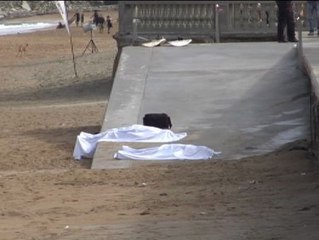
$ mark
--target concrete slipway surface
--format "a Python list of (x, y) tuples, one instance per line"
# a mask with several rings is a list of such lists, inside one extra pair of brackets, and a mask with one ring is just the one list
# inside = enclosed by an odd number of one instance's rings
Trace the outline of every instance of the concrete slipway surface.
[[(204, 145), (223, 153), (215, 158), (229, 160), (272, 152), (287, 144), (297, 140), (309, 138), (310, 86), (308, 78), (302, 72), (298, 64), (297, 49), (295, 43), (262, 42), (258, 43), (191, 44), (184, 47), (161, 46), (153, 48), (139, 47), (125, 47), (122, 52), (101, 131), (136, 124), (142, 124), (142, 118), (146, 113), (163, 112), (169, 114), (172, 120), (174, 132), (187, 132), (188, 136), (178, 143)], [(157, 146), (161, 144), (138, 143), (114, 143), (100, 142), (93, 158), (92, 169), (131, 167), (135, 164), (141, 164), (141, 161), (123, 160), (113, 160), (113, 154), (124, 145), (139, 148)]]

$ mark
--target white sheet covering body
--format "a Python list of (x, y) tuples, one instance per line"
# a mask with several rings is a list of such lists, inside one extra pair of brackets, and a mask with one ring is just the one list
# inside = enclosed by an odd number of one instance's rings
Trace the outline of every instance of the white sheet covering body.
[(78, 135), (74, 149), (73, 156), (75, 159), (79, 160), (83, 157), (92, 158), (96, 149), (97, 143), (102, 141), (117, 142), (155, 142), (166, 143), (171, 142), (178, 141), (186, 137), (188, 133), (175, 133), (170, 130), (147, 126), (135, 124), (127, 127), (115, 128), (97, 134), (93, 134), (82, 132)]
[(189, 144), (163, 144), (162, 146), (156, 147), (139, 149), (135, 149), (127, 146), (123, 146), (122, 149), (117, 152), (114, 156), (114, 158), (124, 160), (124, 159), (131, 160), (204, 160), (209, 159), (216, 155), (220, 154), (220, 152), (216, 152), (213, 150), (205, 146), (197, 146)]

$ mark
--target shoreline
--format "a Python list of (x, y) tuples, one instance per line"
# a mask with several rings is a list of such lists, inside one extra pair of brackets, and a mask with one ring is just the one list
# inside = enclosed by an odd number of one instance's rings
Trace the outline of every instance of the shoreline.
[(52, 23), (46, 22), (48, 23), (41, 22), (38, 22), (34, 23), (22, 23), (0, 24), (0, 36), (16, 35), (19, 34), (29, 33), (46, 30), (51, 30), (56, 29), (57, 24), (56, 23)]
[[(4, 19), (0, 20), (0, 26), (2, 25), (6, 25), (6, 26), (10, 25), (21, 24), (35, 24), (37, 23), (52, 24), (52, 26), (45, 28), (37, 29), (32, 31), (20, 33), (18, 32), (10, 34), (1, 34), (1, 28), (0, 31), (0, 37), (21, 34), (26, 34), (28, 33), (49, 30), (53, 30), (57, 27), (59, 22), (63, 23), (63, 21), (62, 16), (57, 11), (56, 13), (38, 14), (32, 15), (32, 16)], [(117, 18), (117, 6), (113, 5), (110, 5), (111, 7), (99, 10), (104, 17), (109, 14), (113, 15), (113, 24), (114, 24), (118, 21)], [(85, 19), (84, 24), (88, 23), (92, 18), (93, 12), (89, 10), (83, 10), (84, 16), (85, 14)], [(70, 10), (69, 12), (69, 16), (72, 16), (75, 12), (75, 10)], [(71, 30), (74, 26), (75, 28), (75, 22), (69, 25)]]

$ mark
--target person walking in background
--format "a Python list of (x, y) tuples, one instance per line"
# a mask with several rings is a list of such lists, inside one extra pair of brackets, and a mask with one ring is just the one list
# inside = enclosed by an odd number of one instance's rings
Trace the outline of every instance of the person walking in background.
[(92, 16), (91, 15), (91, 19), (93, 19), (93, 23), (97, 26), (98, 25), (98, 21), (99, 15), (97, 10), (94, 10), (94, 12)]
[[(307, 13), (309, 34), (308, 32), (309, 37), (314, 35), (314, 32), (315, 22), (316, 24), (317, 35), (319, 35), (319, 1), (307, 1)], [(315, 21), (316, 19), (316, 23)]]
[(280, 42), (288, 42), (285, 38), (285, 34), (284, 33), (286, 27), (287, 29), (287, 37), (289, 42), (298, 42), (298, 41), (295, 36), (295, 26), (293, 9), (292, 5), (292, 1), (276, 1), (276, 3), (278, 7), (278, 16), (277, 37), (277, 41)]
[(77, 10), (75, 14), (76, 20), (76, 26), (78, 27), (79, 26), (80, 18), (80, 14)]
[(110, 17), (111, 16), (107, 16), (106, 20), (108, 32), (109, 35), (110, 33), (110, 29), (113, 27), (112, 20)]
[(84, 14), (82, 10), (81, 12), (80, 18), (81, 24), (81, 28), (83, 26), (84, 20)]

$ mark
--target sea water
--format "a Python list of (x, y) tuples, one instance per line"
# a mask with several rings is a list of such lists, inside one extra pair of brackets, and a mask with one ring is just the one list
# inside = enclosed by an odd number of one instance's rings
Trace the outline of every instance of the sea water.
[(12, 35), (16, 34), (27, 33), (42, 30), (51, 29), (56, 28), (57, 24), (55, 23), (43, 23), (40, 22), (36, 23), (31, 23), (11, 24), (0, 24), (0, 35)]

